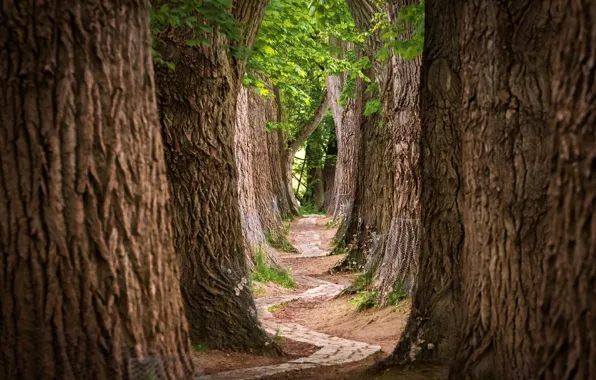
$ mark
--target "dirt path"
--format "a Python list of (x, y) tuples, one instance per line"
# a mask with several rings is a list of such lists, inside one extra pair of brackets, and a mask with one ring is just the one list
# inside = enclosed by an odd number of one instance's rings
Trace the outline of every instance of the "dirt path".
[[(300, 357), (281, 363), (273, 359), (263, 365), (261, 360), (248, 360), (239, 357), (246, 354), (226, 353), (230, 361), (240, 362), (235, 369), (199, 377), (201, 379), (368, 379), (376, 378), (393, 379), (384, 374), (379, 377), (365, 374), (366, 369), (372, 365), (382, 350), (386, 353), (392, 350), (405, 324), (409, 310), (408, 301), (397, 307), (357, 312), (349, 297), (336, 297), (355, 277), (351, 274), (328, 274), (327, 271), (342, 257), (326, 255), (330, 251), (335, 230), (327, 227), (328, 218), (317, 215), (301, 217), (292, 223), (289, 238), (298, 251), (292, 254), (280, 252), (280, 259), (283, 266), (289, 268), (300, 289), (307, 289), (299, 292), (277, 288), (255, 301), (261, 323), (268, 333), (280, 336), (287, 340), (313, 347)], [(424, 379), (431, 378), (417, 372), (415, 377), (403, 373), (397, 378), (410, 379)], [(248, 363), (255, 363), (249, 369), (244, 366)], [(271, 312), (270, 307), (275, 305), (277, 310)]]

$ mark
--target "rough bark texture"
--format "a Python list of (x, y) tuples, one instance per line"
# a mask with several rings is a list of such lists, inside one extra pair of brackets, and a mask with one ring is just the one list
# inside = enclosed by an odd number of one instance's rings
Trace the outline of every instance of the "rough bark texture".
[(328, 201), (327, 212), (337, 223), (351, 214), (356, 188), (356, 175), (358, 164), (358, 148), (360, 144), (360, 124), (362, 111), (363, 89), (362, 81), (358, 78), (355, 93), (355, 98), (348, 101), (344, 107), (340, 107), (339, 100), (346, 79), (345, 74), (341, 76), (331, 76), (326, 79), (327, 90), (335, 126), (337, 145), (337, 157), (335, 167), (333, 190), (332, 194)]
[[(380, 86), (383, 115), (382, 127), (365, 119), (361, 125), (361, 142), (355, 205), (347, 222), (345, 240), (351, 248), (342, 267), (355, 263), (374, 273), (375, 283), (379, 289), (381, 302), (397, 281), (407, 291), (411, 290), (416, 275), (419, 237), (419, 195), (418, 150), (420, 127), (418, 95), (420, 60), (405, 61), (394, 54), (382, 68), (375, 67), (374, 74)], [(357, 25), (366, 28), (367, 22), (359, 19), (373, 6), (367, 1), (348, 1)], [(414, 0), (404, 0), (388, 3), (389, 20), (394, 23), (400, 6), (412, 4)], [(374, 56), (376, 50), (371, 50), (379, 44), (367, 43), (368, 54)], [(403, 37), (410, 37), (407, 32)]]
[[(264, 249), (268, 251), (265, 233), (270, 233), (273, 239), (277, 240), (279, 236), (284, 234), (283, 225), (275, 197), (271, 170), (266, 127), (266, 121), (276, 121), (275, 103), (273, 99), (266, 99), (252, 90), (243, 87), (240, 91), (238, 98), (235, 140), (235, 155), (239, 174), (238, 182), (240, 211), (246, 252), (249, 260), (258, 249)], [(270, 261), (276, 261), (273, 252), (269, 252)], [(275, 162), (276, 166), (280, 166), (280, 162)]]
[(458, 12), (462, 87), (462, 106), (459, 120), (462, 132), (463, 219), (465, 238), (462, 254), (461, 342), (450, 375), (450, 379), (534, 379), (536, 365), (534, 358), (542, 317), (538, 310), (538, 292), (542, 278), (542, 261), (546, 244), (546, 195), (551, 147), (549, 143), (548, 112), (551, 79), (548, 47), (553, 38), (550, 31), (553, 23), (549, 19), (549, 1), (527, 0), (513, 3), (504, 3), (499, 1), (463, 2)]
[(544, 338), (540, 343), (541, 355), (538, 359), (542, 367), (538, 378), (548, 380), (590, 379), (596, 375), (596, 286), (596, 190), (596, 89), (594, 81), (596, 69), (596, 5), (593, 1), (555, 1), (564, 12), (564, 17), (559, 25), (559, 42), (555, 49), (553, 73), (554, 77), (552, 92), (551, 115), (555, 143), (550, 188), (550, 212), (548, 220), (553, 232), (544, 263), (545, 275), (542, 292), (543, 302), (541, 309), (545, 316)]
[(172, 242), (165, 164), (155, 102), (147, 3), (143, 1), (93, 1), (75, 2), (54, 0), (45, 2), (4, 2), (0, 11), (0, 86), (3, 90), (0, 96), (0, 332), (0, 379), (138, 379), (152, 373), (161, 379), (191, 378), (192, 374), (187, 330), (178, 280), (178, 266)]
[(463, 227), (461, 217), (461, 153), (460, 132), (458, 119), (461, 100), (461, 86), (458, 74), (460, 67), (458, 49), (457, 18), (455, 4), (450, 0), (427, 0), (425, 6), (425, 42), (422, 60), (420, 93), (421, 107), (420, 169), (421, 173), (421, 227), (419, 267), (409, 320), (393, 353), (383, 362), (382, 366), (405, 364), (412, 361), (431, 360), (443, 362), (453, 358), (456, 341), (457, 327), (455, 320), (455, 308), (458, 293), (460, 252), (463, 242)]
[[(262, 351), (268, 341), (258, 322), (255, 308), (249, 288), (238, 198), (238, 176), (234, 153), (234, 137), (237, 99), (246, 62), (228, 55), (229, 40), (217, 30), (209, 35), (209, 46), (188, 47), (184, 44), (190, 37), (190, 32), (179, 28), (165, 30), (159, 37), (159, 50), (164, 59), (176, 63), (175, 71), (160, 66), (157, 71), (158, 97), (166, 154), (174, 215), (175, 247), (180, 256), (182, 264), (181, 286), (193, 343), (207, 343), (209, 347), (248, 351)], [(243, 45), (252, 46), (268, 0), (236, 0), (233, 4), (232, 15), (245, 25)]]

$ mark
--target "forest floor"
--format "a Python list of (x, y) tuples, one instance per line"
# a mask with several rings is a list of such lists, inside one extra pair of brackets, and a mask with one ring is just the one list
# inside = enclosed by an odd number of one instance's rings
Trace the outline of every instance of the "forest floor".
[(342, 290), (353, 282), (355, 275), (351, 273), (329, 273), (329, 269), (342, 259), (343, 255), (326, 256), (331, 251), (335, 229), (328, 226), (329, 218), (318, 215), (310, 215), (295, 219), (290, 226), (289, 239), (298, 252), (292, 253), (279, 252), (280, 264), (289, 270), (297, 284), (296, 289), (288, 289), (272, 283), (258, 285), (255, 295), (259, 316), (263, 326), (281, 346), (284, 356), (270, 357), (214, 350), (194, 353), (195, 365), (205, 373), (204, 379), (268, 379), (273, 380), (290, 379), (313, 380), (350, 379), (378, 379), (429, 380), (438, 378), (439, 368), (433, 367), (394, 369), (381, 373), (370, 370), (373, 365), (393, 350), (406, 323), (410, 307), (410, 299), (405, 300), (394, 306), (358, 311), (357, 296), (340, 294)]

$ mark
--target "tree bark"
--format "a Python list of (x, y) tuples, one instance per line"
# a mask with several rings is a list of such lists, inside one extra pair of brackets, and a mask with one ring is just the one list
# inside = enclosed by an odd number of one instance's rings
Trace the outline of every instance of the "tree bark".
[[(160, 66), (157, 70), (158, 102), (165, 145), (169, 180), (172, 192), (173, 224), (175, 232), (175, 248), (180, 254), (182, 265), (181, 287), (193, 343), (207, 343), (209, 347), (252, 352), (263, 351), (272, 346), (260, 326), (249, 288), (238, 198), (238, 176), (234, 153), (234, 139), (237, 99), (245, 69), (245, 62), (227, 54), (230, 42), (217, 28), (209, 36), (209, 46), (188, 47), (185, 43), (191, 36), (191, 32), (180, 28), (165, 30), (159, 37), (159, 50), (164, 59), (175, 63), (175, 71)], [(268, 0), (237, 0), (233, 2), (232, 16), (244, 24), (242, 46), (252, 46)]]
[(2, 41), (0, 60), (0, 108), (0, 304), (0, 379), (136, 379), (152, 374), (162, 379), (191, 378), (188, 335), (178, 280), (178, 266), (172, 242), (165, 163), (155, 100), (147, 1), (111, 2), (101, 0), (81, 2), (55, 0), (46, 2), (4, 2), (0, 12), (0, 34)]
[(421, 227), (419, 269), (413, 294), (411, 313), (407, 324), (393, 353), (381, 363), (382, 367), (405, 364), (414, 361), (448, 361), (454, 356), (457, 334), (457, 326), (455, 313), (459, 290), (460, 255), (464, 237), (461, 213), (461, 150), (459, 118), (459, 108), (461, 101), (460, 63), (458, 49), (458, 37), (456, 4), (448, 0), (427, 0), (425, 4), (425, 39), (422, 59), (420, 92), (421, 124), (420, 152), (421, 192)]
[[(418, 150), (420, 127), (418, 96), (420, 60), (406, 61), (394, 54), (383, 67), (375, 67), (374, 74), (381, 89), (383, 120), (382, 126), (365, 120), (362, 126), (362, 135), (356, 192), (356, 202), (343, 239), (350, 248), (348, 255), (340, 267), (344, 268), (354, 263), (372, 273), (382, 301), (397, 281), (408, 291), (413, 287), (417, 268), (419, 229), (419, 195)], [(374, 6), (369, 1), (348, 1), (357, 24), (368, 25), (365, 21), (357, 22), (361, 14), (367, 14), (367, 10)], [(400, 6), (412, 4), (414, 0), (403, 0), (387, 4), (390, 22), (395, 22)], [(375, 55), (380, 44), (369, 39), (366, 48), (371, 60)], [(409, 38), (409, 32), (402, 37)]]
[(345, 81), (345, 74), (341, 76), (331, 76), (326, 79), (327, 91), (335, 125), (337, 144), (337, 156), (332, 197), (328, 202), (327, 212), (336, 222), (344, 219), (351, 214), (356, 190), (356, 175), (358, 164), (358, 149), (360, 142), (360, 128), (364, 87), (361, 79), (357, 79), (355, 98), (348, 101), (345, 107), (339, 106), (339, 100)]
[(553, 232), (549, 240), (547, 253), (544, 262), (545, 274), (541, 294), (542, 302), (540, 310), (545, 316), (538, 360), (542, 364), (538, 379), (551, 380), (590, 379), (596, 372), (596, 305), (594, 301), (596, 297), (596, 218), (596, 172), (594, 164), (596, 160), (596, 90), (593, 79), (596, 73), (596, 3), (589, 1), (555, 1), (556, 6), (564, 11), (561, 22), (557, 23), (559, 40), (554, 50), (553, 85), (550, 117), (555, 142), (549, 194), (550, 215), (548, 219)]
[[(266, 122), (276, 120), (275, 104), (273, 99), (266, 99), (255, 93), (253, 89), (242, 88), (238, 96), (236, 130), (235, 135), (235, 154), (239, 176), (238, 181), (239, 201), (245, 247), (249, 260), (252, 260), (253, 253), (260, 249), (268, 251), (270, 260), (275, 262), (274, 254), (267, 249), (267, 243), (265, 237), (265, 232), (269, 232), (276, 241), (284, 232), (281, 216), (274, 200), (272, 170), (270, 170), (270, 158), (268, 154)], [(279, 166), (280, 162), (274, 163)]]
[(461, 340), (449, 379), (529, 379), (535, 377), (535, 352), (542, 322), (538, 307), (538, 292), (542, 277), (542, 262), (547, 233), (545, 219), (550, 152), (548, 120), (547, 116), (551, 78), (548, 45), (553, 39), (548, 0), (527, 0), (513, 3), (494, 2), (463, 2), (458, 13), (463, 101), (459, 120), (462, 132), (463, 220), (465, 235), (462, 257)]

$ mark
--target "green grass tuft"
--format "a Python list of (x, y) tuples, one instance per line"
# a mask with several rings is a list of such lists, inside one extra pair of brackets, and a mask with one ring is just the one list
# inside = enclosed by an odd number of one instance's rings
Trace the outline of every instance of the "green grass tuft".
[(278, 269), (270, 267), (265, 260), (265, 256), (262, 250), (258, 250), (255, 256), (255, 271), (251, 275), (251, 280), (261, 282), (273, 282), (278, 284), (287, 288), (296, 288), (296, 283), (291, 277), (288, 271), (284, 269)]
[(359, 291), (355, 297), (349, 301), (357, 305), (357, 311), (361, 312), (362, 311), (377, 307), (379, 305), (378, 300), (378, 293), (375, 291)]
[(387, 294), (386, 302), (388, 305), (392, 305), (395, 306), (404, 299), (407, 298), (407, 292), (406, 292), (402, 282), (397, 281), (393, 286), (391, 291)]
[(310, 203), (305, 203), (305, 204), (299, 206), (299, 214), (300, 216), (316, 214), (319, 215), (325, 215), (325, 210), (323, 209), (319, 209), (314, 205)]
[(206, 352), (208, 350), (208, 346), (204, 344), (195, 344), (191, 346), (194, 351), (201, 352)]
[(273, 237), (273, 236), (270, 231), (265, 231), (265, 238), (268, 244), (273, 247), (281, 250), (285, 252), (294, 252), (295, 250), (285, 235), (278, 235), (277, 239)]

